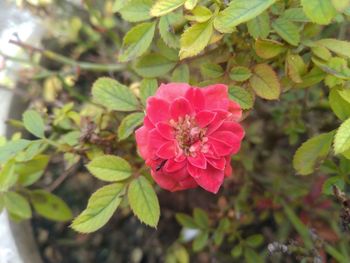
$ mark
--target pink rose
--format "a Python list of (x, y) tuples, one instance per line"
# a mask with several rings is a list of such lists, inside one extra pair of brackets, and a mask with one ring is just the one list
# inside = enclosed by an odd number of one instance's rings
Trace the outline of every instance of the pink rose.
[(151, 168), (152, 177), (161, 187), (170, 191), (177, 191), (192, 188), (199, 186), (212, 193), (217, 193), (224, 180), (224, 175), (229, 176), (232, 172), (230, 161), (231, 156), (239, 151), (241, 142), (244, 136), (244, 130), (238, 122), (242, 112), (239, 105), (228, 98), (228, 89), (226, 85), (220, 84), (213, 85), (203, 88), (192, 87), (183, 83), (171, 83), (161, 85), (154, 96), (148, 98), (144, 125), (136, 131), (136, 139), (140, 155), (146, 160), (146, 164)]

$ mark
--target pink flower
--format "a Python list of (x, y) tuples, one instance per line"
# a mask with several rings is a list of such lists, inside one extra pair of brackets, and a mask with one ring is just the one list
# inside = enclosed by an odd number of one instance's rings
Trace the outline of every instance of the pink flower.
[(199, 186), (212, 193), (217, 193), (224, 180), (224, 175), (229, 176), (232, 172), (230, 161), (231, 156), (239, 151), (241, 142), (244, 136), (244, 130), (237, 122), (241, 117), (241, 110), (238, 104), (228, 99), (228, 86), (221, 84), (212, 85), (204, 88), (193, 87), (183, 83), (171, 83), (166, 85), (162, 84), (154, 96), (147, 99), (146, 115), (144, 119), (144, 125), (136, 131), (136, 139), (140, 155), (146, 160), (146, 164), (151, 168), (152, 177), (161, 187), (170, 191), (177, 191), (192, 188)]

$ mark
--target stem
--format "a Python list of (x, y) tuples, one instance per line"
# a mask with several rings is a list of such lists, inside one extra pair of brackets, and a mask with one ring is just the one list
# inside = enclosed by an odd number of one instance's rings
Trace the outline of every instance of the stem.
[(83, 70), (99, 72), (105, 72), (122, 71), (126, 69), (126, 66), (122, 64), (102, 64), (79, 61), (74, 60), (54, 52), (49, 50), (44, 50), (30, 45), (16, 40), (10, 40), (10, 43), (14, 44), (27, 50), (30, 52), (36, 52), (41, 54), (47, 58), (54, 61), (77, 68), (77, 70), (81, 69)]

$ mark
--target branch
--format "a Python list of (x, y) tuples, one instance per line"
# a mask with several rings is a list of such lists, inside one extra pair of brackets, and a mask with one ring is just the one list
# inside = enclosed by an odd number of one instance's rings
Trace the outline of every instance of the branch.
[(49, 50), (46, 50), (35, 47), (17, 40), (10, 40), (9, 42), (12, 44), (16, 45), (30, 52), (31, 53), (39, 53), (43, 55), (45, 57), (56, 62), (74, 67), (76, 67), (76, 71), (82, 70), (100, 72), (105, 72), (122, 71), (126, 69), (126, 65), (120, 64), (101, 64), (88, 62), (78, 61), (69, 58)]

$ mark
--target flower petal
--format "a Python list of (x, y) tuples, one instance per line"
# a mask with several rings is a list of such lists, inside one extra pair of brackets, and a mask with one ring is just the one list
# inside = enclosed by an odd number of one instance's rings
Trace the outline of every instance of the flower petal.
[(174, 129), (168, 124), (164, 122), (158, 122), (156, 126), (157, 131), (166, 139), (170, 140), (174, 139)]
[(168, 121), (170, 118), (169, 110), (170, 104), (164, 100), (154, 97), (150, 97), (147, 101), (147, 110), (146, 108), (147, 115), (150, 121), (155, 125), (159, 122), (166, 121)]
[(220, 127), (227, 118), (229, 116), (229, 112), (220, 110), (215, 112), (217, 113), (216, 114), (214, 119), (210, 124), (208, 127), (207, 134), (208, 135), (209, 135), (214, 132), (218, 129), (220, 128)]
[(214, 121), (216, 114), (215, 112), (207, 111), (200, 111), (195, 117), (195, 119), (198, 125), (202, 128), (203, 128), (209, 125), (210, 123)]
[(177, 171), (181, 169), (185, 166), (187, 162), (185, 160), (181, 162), (177, 162), (173, 159), (168, 159), (164, 166), (164, 171), (168, 173), (172, 173)]
[(189, 89), (188, 89), (185, 95), (185, 98), (188, 100), (195, 110), (195, 111), (199, 111), (204, 109), (205, 105), (205, 99), (201, 89), (197, 88), (191, 88)]
[(202, 153), (201, 152), (197, 152), (195, 157), (189, 156), (187, 158), (188, 161), (194, 166), (198, 168), (205, 169), (206, 169), (207, 165), (206, 159)]
[(184, 117), (186, 115), (190, 115), (193, 113), (193, 109), (187, 99), (183, 98), (179, 98), (175, 100), (174, 100), (170, 107), (170, 114), (172, 119), (176, 120), (180, 117)]
[(241, 119), (242, 115), (242, 110), (239, 104), (231, 100), (229, 102), (229, 107), (228, 111), (231, 113), (230, 118), (233, 121), (237, 121)]
[(210, 143), (214, 149), (215, 153), (219, 156), (225, 156), (231, 154), (233, 147), (232, 147), (224, 142), (220, 140), (218, 140), (214, 138), (210, 138), (209, 142), (207, 143)]
[(225, 170), (226, 163), (226, 159), (223, 157), (219, 159), (207, 158), (207, 162), (215, 168), (219, 170)]
[(187, 83), (170, 83), (168, 84), (161, 84), (156, 93), (155, 96), (158, 98), (165, 100), (170, 103), (176, 99), (180, 97), (184, 97), (187, 91), (190, 87)]
[(171, 191), (175, 191), (175, 190), (177, 186), (177, 182), (170, 177), (166, 174), (160, 171), (157, 171), (151, 170), (151, 174), (153, 178), (160, 187), (167, 190)]
[(199, 186), (208, 191), (216, 194), (218, 191), (223, 182), (224, 178), (224, 172), (213, 167), (209, 165), (208, 165), (207, 169), (203, 170), (202, 171), (200, 176), (193, 179), (198, 183)]
[(176, 156), (176, 147), (174, 141), (168, 141), (159, 148), (156, 154), (159, 157), (163, 159), (168, 159), (172, 158)]
[(208, 110), (228, 110), (229, 105), (228, 92), (228, 88), (226, 85), (222, 84), (215, 84), (217, 85), (213, 85), (207, 86), (208, 87), (202, 89), (203, 94), (205, 98), (205, 108)]
[(231, 175), (232, 175), (233, 170), (231, 164), (231, 156), (227, 156), (226, 159), (226, 166), (224, 172), (225, 176), (227, 177)]
[(239, 123), (231, 121), (225, 121), (220, 127), (220, 131), (227, 131), (231, 132), (235, 135), (241, 140), (244, 138), (245, 133), (243, 128)]
[(135, 131), (135, 136), (139, 152), (142, 158), (147, 159), (150, 157), (149, 154), (148, 146), (149, 136), (149, 129), (144, 126), (141, 127)]

